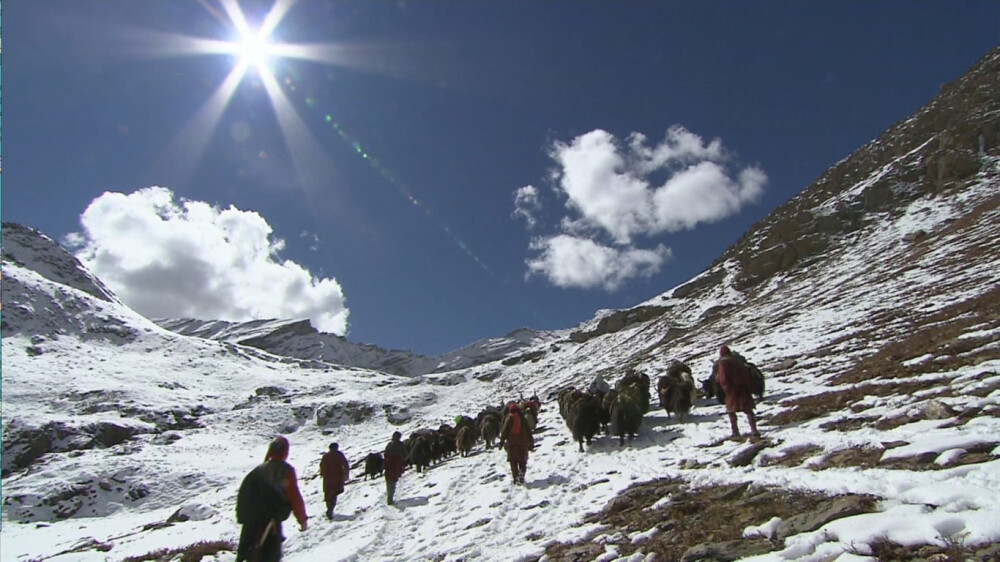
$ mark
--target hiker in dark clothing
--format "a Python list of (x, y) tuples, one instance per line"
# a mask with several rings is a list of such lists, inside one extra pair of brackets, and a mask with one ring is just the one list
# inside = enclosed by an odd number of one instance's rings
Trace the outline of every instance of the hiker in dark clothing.
[(740, 438), (740, 433), (738, 427), (736, 413), (741, 411), (746, 414), (753, 438), (759, 438), (760, 434), (756, 425), (750, 373), (735, 354), (731, 352), (728, 346), (723, 345), (720, 349), (720, 357), (716, 362), (717, 380), (725, 394), (725, 402), (733, 438)]
[(344, 454), (340, 452), (338, 443), (330, 443), (328, 452), (323, 455), (320, 466), (320, 472), (323, 482), (324, 499), (326, 506), (326, 519), (332, 519), (333, 511), (336, 505), (338, 495), (343, 493), (345, 485), (349, 478), (349, 463)]
[(242, 526), (237, 552), (236, 561), (275, 562), (281, 560), (281, 544), (284, 540), (281, 524), (293, 512), (303, 532), (307, 529), (307, 516), (303, 500), (298, 488), (295, 470), (286, 460), (289, 452), (289, 441), (283, 437), (277, 437), (270, 443), (264, 462), (251, 470), (243, 480), (238, 493), (236, 511), (237, 520)]
[(510, 465), (512, 477), (514, 484), (524, 484), (524, 480), (529, 452), (534, 445), (530, 424), (519, 407), (514, 402), (508, 406), (509, 414), (504, 420), (500, 432), (501, 441), (505, 443), (508, 461)]
[(401, 439), (403, 435), (397, 431), (392, 434), (392, 439), (386, 447), (384, 451), (384, 475), (386, 483), (387, 499), (387, 505), (393, 505), (396, 485), (404, 470), (404, 461), (406, 454), (406, 449)]

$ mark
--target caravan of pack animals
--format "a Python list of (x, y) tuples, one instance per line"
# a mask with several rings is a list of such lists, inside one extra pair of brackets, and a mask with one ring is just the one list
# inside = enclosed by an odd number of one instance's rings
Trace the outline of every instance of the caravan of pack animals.
[[(547, 398), (556, 400), (560, 414), (580, 451), (584, 451), (584, 442), (589, 446), (600, 433), (618, 438), (620, 446), (637, 436), (644, 416), (651, 408), (651, 380), (649, 375), (630, 368), (612, 387), (598, 374), (586, 389), (566, 388), (551, 393)], [(454, 417), (454, 425), (443, 423), (437, 429), (425, 428), (414, 431), (403, 443), (406, 451), (404, 466), (422, 472), (455, 455), (468, 456), (481, 441), (485, 449), (504, 448), (506, 439), (501, 432), (509, 416), (516, 413), (524, 417), (529, 431), (536, 431), (536, 422), (542, 403), (536, 394), (527, 399), (512, 400), (486, 406), (473, 418), (465, 414)], [(696, 385), (691, 369), (683, 362), (674, 360), (656, 383), (656, 394), (668, 417), (676, 417), (677, 421), (683, 423), (697, 400), (704, 397), (715, 397), (720, 404), (726, 404), (726, 393), (717, 376), (719, 362), (715, 363), (709, 377)], [(730, 354), (745, 368), (749, 377), (750, 393), (760, 399), (764, 396), (764, 376), (757, 366), (735, 352)], [(354, 467), (360, 467), (363, 461), (365, 479), (381, 477), (383, 473), (383, 454), (373, 451)], [(738, 384), (732, 394), (738, 396), (743, 388)], [(735, 430), (733, 437), (740, 437)]]
[[(354, 464), (355, 469), (363, 463), (365, 479), (384, 477), (386, 485), (386, 503), (393, 505), (396, 484), (407, 467), (421, 473), (455, 455), (468, 457), (481, 440), (485, 449), (505, 448), (513, 485), (523, 484), (530, 451), (534, 450), (534, 434), (545, 429), (536, 426), (542, 403), (536, 394), (527, 399), (510, 400), (486, 406), (473, 418), (467, 415), (455, 416), (453, 425), (444, 422), (437, 429), (421, 428), (404, 440), (400, 432), (394, 432), (383, 452), (373, 452)], [(281, 521), (294, 514), (304, 531), (308, 520), (293, 468), (286, 462), (289, 445), (285, 438), (279, 437), (270, 443), (265, 462), (249, 473), (241, 484), (237, 500), (237, 520), (243, 525), (236, 559), (278, 560), (280, 556)], [(601, 375), (597, 375), (586, 389), (566, 388), (551, 393), (546, 399), (557, 401), (560, 413), (579, 451), (590, 446), (599, 433), (617, 438), (620, 446), (635, 438), (651, 405), (651, 378), (637, 369), (628, 369), (612, 388)], [(741, 438), (736, 413), (744, 413), (749, 425), (751, 440), (760, 438), (754, 414), (754, 396), (761, 400), (764, 393), (764, 378), (759, 368), (723, 344), (709, 376), (697, 389), (691, 368), (675, 359), (656, 383), (657, 396), (668, 417), (676, 416), (677, 423), (684, 423), (697, 398), (714, 397), (726, 407), (732, 430), (731, 438)], [(332, 518), (338, 495), (343, 492), (351, 467), (336, 443), (332, 443), (321, 464), (327, 518)], [(275, 497), (274, 490), (281, 490), (280, 498)]]

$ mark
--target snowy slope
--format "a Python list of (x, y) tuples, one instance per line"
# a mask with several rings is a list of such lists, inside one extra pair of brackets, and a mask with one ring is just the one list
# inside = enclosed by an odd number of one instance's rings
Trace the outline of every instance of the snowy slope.
[[(115, 560), (206, 540), (234, 540), (238, 532), (232, 513), (237, 483), (262, 457), (267, 441), (275, 434), (288, 434), (311, 520), (306, 532), (286, 523), (286, 560), (665, 560), (696, 544), (675, 544), (683, 527), (698, 526), (669, 513), (682, 508), (665, 486), (637, 507), (621, 493), (634, 484), (674, 477), (693, 490), (718, 490), (735, 482), (780, 491), (784, 496), (862, 494), (873, 497), (869, 512), (846, 511), (808, 526), (765, 515), (730, 530), (742, 510), (716, 528), (700, 529), (699, 542), (721, 544), (732, 531), (763, 550), (741, 554), (754, 560), (872, 560), (878, 545), (982, 545), (1000, 542), (1000, 160), (997, 96), (980, 96), (966, 111), (981, 130), (934, 128), (915, 116), (841, 163), (850, 169), (819, 182), (762, 223), (701, 276), (627, 311), (601, 311), (594, 320), (524, 351), (519, 361), (498, 361), (416, 379), (277, 356), (252, 348), (173, 334), (154, 326), (119, 304), (59, 283), (5, 258), (3, 265), (3, 516), (1, 560)], [(683, 425), (653, 405), (636, 440), (620, 447), (616, 438), (601, 436), (579, 453), (549, 396), (565, 386), (583, 386), (599, 373), (612, 382), (631, 367), (657, 378), (673, 358), (686, 361), (702, 379), (722, 342), (757, 362), (767, 375), (768, 395), (758, 408), (764, 439), (760, 444), (725, 440), (729, 425), (719, 404), (703, 399)], [(405, 473), (394, 506), (384, 505), (381, 481), (364, 481), (355, 470), (332, 521), (324, 521), (317, 462), (333, 439), (353, 462), (384, 446), (392, 431), (434, 427), (502, 400), (536, 392), (545, 400), (525, 486), (511, 486), (503, 452), (478, 447), (471, 457), (451, 457), (424, 473)], [(941, 176), (939, 166), (957, 150), (950, 139), (985, 139), (971, 149), (977, 166)], [(607, 512), (653, 513), (645, 527), (587, 516), (610, 504)], [(775, 241), (808, 238), (821, 245), (799, 246), (795, 259), (767, 261), (788, 252)], [(836, 229), (814, 218), (831, 210), (844, 223)], [(234, 554), (224, 550), (210, 558), (231, 562)], [(1000, 52), (993, 52), (987, 66), (995, 69)], [(986, 77), (995, 88), (1000, 72)]]

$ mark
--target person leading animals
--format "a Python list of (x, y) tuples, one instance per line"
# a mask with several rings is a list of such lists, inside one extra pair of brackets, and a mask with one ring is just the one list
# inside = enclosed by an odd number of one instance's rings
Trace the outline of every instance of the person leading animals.
[(344, 490), (345, 485), (349, 478), (350, 467), (346, 456), (340, 451), (338, 443), (330, 443), (328, 452), (323, 455), (320, 465), (320, 472), (323, 482), (324, 499), (326, 506), (326, 519), (332, 519), (334, 509), (337, 502), (337, 498)]
[(406, 454), (406, 450), (402, 440), (402, 435), (398, 430), (392, 434), (391, 440), (384, 450), (384, 462), (383, 466), (386, 485), (386, 497), (388, 505), (393, 505), (395, 492), (397, 483), (404, 470), (404, 461)]
[(501, 442), (505, 443), (508, 461), (510, 465), (513, 484), (525, 484), (525, 475), (529, 453), (534, 446), (530, 424), (517, 404), (512, 402), (508, 407), (508, 414), (504, 420), (500, 432)]
[(289, 443), (285, 437), (279, 436), (270, 442), (264, 462), (249, 472), (242, 481), (237, 497), (236, 516), (242, 527), (235, 561), (275, 562), (280, 560), (282, 553), (281, 544), (284, 540), (281, 523), (293, 513), (302, 531), (306, 531), (308, 518), (303, 500), (298, 487), (295, 469), (287, 462)]
[(725, 404), (731, 427), (732, 438), (740, 438), (740, 433), (737, 421), (737, 412), (745, 412), (751, 431), (751, 435), (755, 438), (759, 438), (760, 434), (757, 428), (754, 412), (754, 403), (751, 392), (751, 377), (749, 371), (727, 346), (723, 345), (720, 349), (720, 357), (715, 364), (715, 369), (717, 373), (717, 381), (725, 393)]

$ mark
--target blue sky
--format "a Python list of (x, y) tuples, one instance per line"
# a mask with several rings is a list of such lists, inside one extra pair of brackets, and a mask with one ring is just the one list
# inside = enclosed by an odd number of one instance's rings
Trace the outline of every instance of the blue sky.
[[(70, 247), (129, 304), (147, 316), (195, 316), (236, 320), (258, 317), (311, 317), (317, 326), (357, 341), (434, 355), (524, 326), (539, 329), (569, 328), (601, 309), (632, 306), (693, 277), (758, 221), (855, 149), (918, 108), (996, 45), (1000, 36), (1000, 4), (993, 2), (361, 2), (304, 0), (278, 3), (269, 56), (260, 68), (236, 44), (242, 42), (231, 20), (244, 14), (250, 30), (259, 28), (273, 2), (92, 0), (5, 1), (3, 219), (36, 227)], [(233, 70), (246, 61), (245, 76)]]

